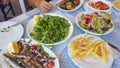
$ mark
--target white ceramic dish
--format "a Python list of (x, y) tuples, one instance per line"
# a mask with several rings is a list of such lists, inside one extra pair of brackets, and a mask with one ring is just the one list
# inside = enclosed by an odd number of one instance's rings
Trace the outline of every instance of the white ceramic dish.
[[(61, 41), (57, 42), (53, 44), (49, 43), (50, 44), (45, 44), (40, 42), (38, 43), (45, 45), (57, 45), (64, 42), (70, 38), (73, 32), (73, 27), (72, 23), (69, 19), (64, 16), (58, 14), (50, 13), (45, 13), (48, 15), (55, 16), (59, 16), (65, 18), (67, 20), (69, 20), (67, 21), (71, 24), (70, 25), (68, 36), (67, 36)], [(33, 24), (32, 19), (27, 26), (27, 30), (26, 28), (27, 34), (28, 36), (35, 41), (30, 35), (30, 34), (33, 30), (34, 25)], [(41, 14), (40, 16), (42, 16)]]
[[(17, 25), (19, 26), (13, 27), (11, 28), (9, 32), (0, 32), (0, 44), (4, 44), (9, 42), (13, 40), (16, 40), (21, 38), (24, 32), (23, 26), (21, 25)], [(0, 23), (0, 31), (1, 29), (2, 31), (3, 27), (8, 26), (14, 23), (15, 23), (17, 22), (9, 21), (5, 21), (7, 22)]]
[(82, 14), (82, 13), (86, 14), (87, 13), (92, 13), (90, 12), (86, 12), (88, 11), (84, 12), (81, 12), (76, 16), (75, 21), (78, 27), (84, 31), (91, 34), (96, 35), (105, 35), (111, 33), (113, 31), (114, 27), (113, 21), (112, 20), (113, 27), (104, 33), (102, 34), (98, 34), (87, 30), (79, 26), (78, 22), (80, 17)]
[[(73, 62), (74, 63), (81, 68), (97, 68), (95, 67), (100, 68), (109, 68), (112, 64), (113, 60), (113, 56), (108, 56), (107, 60), (108, 58), (108, 62), (106, 63), (104, 63), (104, 62), (101, 58), (95, 59), (94, 60), (92, 56), (89, 56), (85, 58), (80, 60), (78, 59), (72, 59), (71, 57), (71, 59)], [(78, 35), (73, 38), (72, 38), (70, 42), (71, 42), (82, 36), (84, 34), (79, 34), (81, 35)], [(72, 53), (72, 49), (70, 48), (70, 44), (69, 42), (68, 51), (69, 56), (71, 56)], [(94, 37), (94, 40), (92, 41), (97, 40), (101, 39), (102, 41), (102, 39), (96, 36), (91, 35), (87, 35), (87, 37), (92, 36)], [(107, 47), (110, 51), (112, 54), (112, 52), (111, 48), (107, 45), (106, 44), (106, 49)]]
[[(110, 1), (102, 0), (91, 0), (85, 3), (86, 5), (89, 9), (89, 11), (100, 12), (102, 11), (103, 13), (103, 11), (106, 12), (110, 13), (111, 15), (112, 11), (112, 7), (113, 5)], [(99, 10), (94, 8), (89, 5), (90, 2), (98, 2), (96, 1), (101, 1), (105, 3), (105, 4), (109, 6), (109, 9), (103, 10)]]
[[(74, 8), (76, 9), (70, 10), (65, 10), (61, 8), (58, 6), (56, 7), (60, 10), (66, 12), (70, 12), (74, 11), (78, 9), (83, 5), (84, 1), (85, 0), (80, 0), (80, 4), (79, 5)], [(58, 4), (59, 3), (63, 0), (58, 0)]]
[[(60, 68), (59, 63), (59, 61), (57, 57), (51, 50), (44, 46), (41, 47), (43, 47), (45, 52), (46, 52), (52, 57), (56, 57), (55, 61), (54, 59), (55, 65), (53, 68)], [(7, 52), (7, 47), (5, 47), (0, 54), (0, 58), (3, 58), (1, 59), (0, 60), (1, 62), (0, 63), (2, 68), (10, 68), (9, 65), (6, 64), (5, 57), (2, 55)], [(32, 41), (31, 44), (37, 44), (37, 42), (36, 41)], [(26, 37), (25, 41), (27, 42), (31, 39), (27, 39)]]

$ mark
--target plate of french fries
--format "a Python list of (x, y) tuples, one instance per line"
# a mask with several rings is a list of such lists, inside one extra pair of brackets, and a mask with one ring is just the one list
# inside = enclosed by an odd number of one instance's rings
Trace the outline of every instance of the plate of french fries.
[(97, 68), (95, 67), (100, 68), (110, 68), (111, 65), (113, 61), (113, 54), (111, 49), (107, 42), (106, 42), (102, 39), (96, 36), (87, 34), (86, 32), (85, 34), (81, 34), (76, 36), (72, 39), (71, 40), (68, 47), (68, 52), (71, 59), (75, 64), (81, 68)]

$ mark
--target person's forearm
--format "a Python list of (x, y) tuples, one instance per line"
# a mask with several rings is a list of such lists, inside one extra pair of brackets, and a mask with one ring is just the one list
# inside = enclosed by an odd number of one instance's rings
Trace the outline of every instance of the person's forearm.
[(29, 5), (33, 7), (37, 7), (36, 6), (39, 2), (39, 0), (28, 0)]
[(37, 7), (38, 8), (43, 12), (47, 12), (52, 10), (53, 8), (53, 7), (50, 3), (45, 0), (28, 0), (29, 5), (31, 5), (33, 7)]

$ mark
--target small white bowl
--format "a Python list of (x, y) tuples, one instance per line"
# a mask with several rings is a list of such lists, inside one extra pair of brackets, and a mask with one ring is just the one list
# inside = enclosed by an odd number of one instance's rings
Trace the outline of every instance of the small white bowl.
[[(107, 12), (111, 14), (112, 12), (112, 8), (113, 4), (109, 1), (103, 0), (91, 0), (87, 2), (86, 5), (90, 10), (90, 11), (99, 12)], [(94, 8), (89, 5), (90, 2), (94, 2), (94, 3), (98, 1), (101, 1), (107, 5), (109, 6), (109, 8), (105, 10), (101, 10), (97, 9)]]
[[(80, 0), (80, 4), (79, 5), (74, 8), (76, 9), (70, 10), (66, 10), (59, 7), (59, 5), (56, 7), (60, 10), (66, 12), (71, 12), (76, 10), (82, 6), (84, 2), (84, 0)], [(59, 3), (63, 0), (58, 0), (58, 4)]]

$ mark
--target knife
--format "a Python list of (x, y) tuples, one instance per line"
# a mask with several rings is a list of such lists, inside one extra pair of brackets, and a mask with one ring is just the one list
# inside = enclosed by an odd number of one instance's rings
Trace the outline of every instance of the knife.
[(112, 44), (108, 42), (107, 42), (110, 46), (111, 47), (119, 52), (120, 52), (120, 49), (115, 46)]

